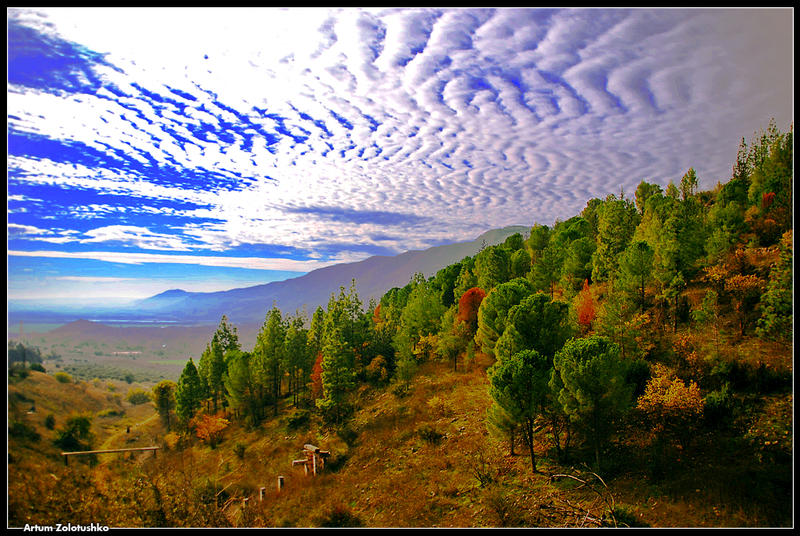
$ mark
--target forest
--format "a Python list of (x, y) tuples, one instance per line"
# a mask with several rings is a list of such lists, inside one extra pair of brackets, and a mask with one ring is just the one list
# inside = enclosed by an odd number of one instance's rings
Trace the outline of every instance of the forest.
[[(30, 502), (47, 474), (23, 478), (24, 467), (58, 466), (58, 451), (34, 445), (49, 442), (65, 451), (94, 449), (91, 414), (64, 416), (42, 433), (10, 416), (9, 525), (85, 520), (128, 526), (579, 526), (581, 515), (596, 526), (791, 526), (793, 478), (793, 125), (784, 133), (773, 123), (739, 145), (730, 179), (702, 192), (694, 168), (664, 187), (642, 180), (636, 189), (589, 200), (581, 213), (551, 226), (534, 223), (526, 236), (515, 234), (427, 277), (421, 274), (375, 301), (361, 302), (355, 280), (310, 315), (269, 308), (253, 348), (242, 348), (235, 326), (224, 316), (202, 355), (187, 362), (177, 382), (165, 380), (126, 399), (155, 409), (153, 440), (165, 451), (156, 458), (139, 460), (139, 468), (111, 464), (99, 478), (95, 461), (62, 478), (127, 482), (126, 487), (98, 486), (95, 492), (127, 507), (112, 516), (98, 498), (67, 506), (33, 507)], [(253, 452), (287, 458), (277, 445), (326, 443), (336, 446), (323, 489), (337, 489), (336, 478), (362, 470), (356, 445), (374, 445), (375, 438), (416, 434), (416, 454), (427, 453), (437, 460), (454, 433), (445, 424), (463, 414), (465, 432), (476, 434), (457, 488), (445, 500), (457, 512), (468, 480), (486, 516), (448, 515), (446, 509), (416, 518), (369, 517), (374, 507), (356, 497), (326, 503), (307, 485), (282, 492), (314, 495), (321, 505), (315, 513), (285, 513), (302, 503), (270, 495), (267, 506), (227, 513), (232, 498), (246, 495), (249, 488), (224, 487), (222, 480), (178, 470), (172, 479), (153, 465), (198, 456), (210, 460), (227, 448), (238, 461)], [(679, 507), (650, 519), (628, 488), (649, 488), (647, 500), (685, 500), (704, 481), (708, 518), (683, 517)], [(567, 480), (588, 495), (549, 507), (525, 494), (523, 483), (568, 487)], [(385, 427), (375, 414), (410, 414), (423, 419), (440, 412), (437, 422), (395, 419)], [(479, 441), (492, 443), (500, 453), (493, 457), (478, 452)], [(180, 501), (166, 498), (177, 489), (193, 490)], [(25, 357), (15, 357), (15, 368), (25, 368)], [(49, 460), (36, 466), (33, 451)], [(405, 472), (403, 479), (425, 480)]]

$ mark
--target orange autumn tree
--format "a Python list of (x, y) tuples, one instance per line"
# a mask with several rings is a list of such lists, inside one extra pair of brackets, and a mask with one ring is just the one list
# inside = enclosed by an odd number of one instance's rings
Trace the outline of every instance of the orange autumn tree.
[(637, 407), (645, 416), (648, 421), (655, 436), (656, 443), (662, 445), (675, 439), (685, 448), (694, 432), (694, 427), (699, 421), (704, 409), (704, 401), (700, 393), (699, 386), (693, 380), (687, 384), (680, 378), (676, 377), (672, 370), (661, 364), (655, 364), (651, 378), (648, 382), (644, 392), (637, 401)]
[(200, 414), (192, 418), (190, 422), (190, 427), (194, 428), (197, 437), (208, 444), (213, 448), (221, 441), (223, 432), (231, 422), (222, 416), (223, 414), (220, 413), (216, 415)]
[(588, 279), (585, 279), (583, 288), (578, 296), (576, 309), (578, 321), (581, 330), (584, 334), (590, 330), (592, 323), (596, 317), (596, 310), (593, 297), (588, 283)]

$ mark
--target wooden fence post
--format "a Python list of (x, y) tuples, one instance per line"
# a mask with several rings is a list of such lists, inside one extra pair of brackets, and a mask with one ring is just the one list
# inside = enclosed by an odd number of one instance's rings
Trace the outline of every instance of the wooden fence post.
[(282, 490), (284, 486), (284, 476), (278, 476), (277, 483), (277, 491), (280, 493)]

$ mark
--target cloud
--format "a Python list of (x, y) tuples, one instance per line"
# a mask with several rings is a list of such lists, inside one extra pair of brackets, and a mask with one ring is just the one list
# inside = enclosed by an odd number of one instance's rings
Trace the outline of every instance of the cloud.
[(244, 246), (282, 248), (307, 256), (364, 255), (371, 252), (399, 252), (449, 241), (472, 239), (485, 229), (514, 224), (550, 223), (579, 213), (588, 199), (624, 189), (629, 195), (643, 178), (664, 185), (695, 166), (704, 189), (728, 179), (737, 144), (775, 116), (781, 125), (792, 119), (792, 31), (779, 10), (517, 9), (229, 9), (160, 9), (156, 18), (148, 9), (10, 10), (8, 99), (10, 223), (73, 230), (73, 234), (28, 234), (26, 238), (124, 244), (150, 250), (219, 253)]
[(91, 276), (60, 276), (52, 278), (55, 279), (53, 280), (75, 282), (90, 283), (116, 283), (126, 281), (135, 281), (136, 278), (109, 277), (101, 276), (97, 277)]
[(327, 261), (283, 259), (276, 258), (272, 259), (259, 258), (186, 255), (178, 255), (99, 251), (68, 252), (64, 251), (26, 251), (8, 250), (8, 256), (72, 259), (84, 259), (97, 260), (111, 263), (132, 264), (154, 263), (159, 264), (179, 264), (209, 266), (232, 268), (244, 268), (256, 270), (273, 270), (303, 273), (330, 265), (349, 260), (344, 258)]

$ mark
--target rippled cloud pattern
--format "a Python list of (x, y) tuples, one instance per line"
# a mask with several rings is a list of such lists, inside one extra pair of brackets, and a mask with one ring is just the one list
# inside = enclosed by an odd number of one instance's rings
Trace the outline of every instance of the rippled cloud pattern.
[(9, 249), (28, 252), (45, 249), (71, 255), (97, 250), (127, 252), (272, 259), (303, 262), (302, 268), (472, 239), (484, 230), (515, 224), (552, 223), (579, 213), (589, 199), (623, 191), (631, 195), (641, 179), (665, 185), (695, 166), (703, 189), (729, 179), (737, 144), (774, 117), (781, 126), (792, 121), (792, 18), (787, 10), (603, 9), (337, 9), (9, 9), (8, 14), (8, 193)]

